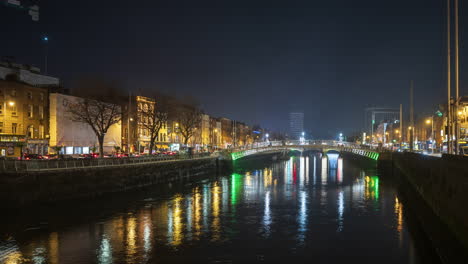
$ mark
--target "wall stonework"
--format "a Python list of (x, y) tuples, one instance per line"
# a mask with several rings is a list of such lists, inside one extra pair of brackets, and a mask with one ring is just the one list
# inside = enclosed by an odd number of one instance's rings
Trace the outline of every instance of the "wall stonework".
[(102, 167), (87, 167), (83, 168), (51, 170), (23, 173), (13, 173), (5, 174), (0, 177), (0, 198), (2, 202), (0, 207), (11, 208), (43, 203), (50, 203), (75, 199), (96, 197), (108, 193), (130, 190), (161, 183), (165, 183), (193, 177), (205, 174), (212, 174), (223, 168), (222, 162), (215, 158), (204, 158), (193, 160), (182, 160), (166, 162), (132, 164)]
[(412, 186), (422, 198), (431, 208), (434, 212), (450, 229), (459, 240), (468, 248), (468, 210), (465, 209), (468, 204), (468, 157), (458, 156), (449, 156), (445, 155), (441, 158), (434, 157), (411, 153), (393, 153), (393, 164), (405, 177)]

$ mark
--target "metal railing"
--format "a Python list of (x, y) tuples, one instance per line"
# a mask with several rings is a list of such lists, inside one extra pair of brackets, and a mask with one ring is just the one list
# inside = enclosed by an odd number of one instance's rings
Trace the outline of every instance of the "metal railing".
[(242, 146), (232, 149), (232, 152), (240, 151), (244, 150), (264, 148), (270, 147), (287, 146), (319, 146), (344, 147), (348, 147), (363, 148), (359, 144), (348, 142), (339, 141), (331, 140), (306, 140), (302, 141), (298, 140), (290, 140), (286, 141), (279, 141), (259, 142)]
[(52, 170), (67, 169), (91, 167), (99, 167), (114, 166), (134, 164), (145, 163), (149, 163), (169, 161), (184, 160), (196, 159), (210, 157), (210, 152), (190, 155), (186, 154), (170, 155), (133, 157), (115, 158), (97, 158), (83, 159), (79, 158), (73, 159), (62, 159), (40, 160), (0, 160), (0, 172), (20, 172), (35, 171)]

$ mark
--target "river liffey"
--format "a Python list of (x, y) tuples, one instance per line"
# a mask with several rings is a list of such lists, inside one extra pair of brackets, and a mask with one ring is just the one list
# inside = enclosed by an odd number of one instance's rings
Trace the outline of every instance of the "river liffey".
[(25, 212), (3, 217), (0, 232), (0, 263), (47, 263), (54, 264), (103, 263), (292, 263), (438, 263), (420, 232), (412, 230), (411, 218), (405, 204), (390, 180), (380, 176), (375, 169), (363, 167), (330, 153), (327, 158), (317, 154), (301, 157), (297, 156), (284, 161), (276, 161), (244, 169), (230, 175), (206, 177), (181, 184), (159, 186), (137, 193), (116, 195), (112, 197), (54, 208), (40, 209), (35, 212)]

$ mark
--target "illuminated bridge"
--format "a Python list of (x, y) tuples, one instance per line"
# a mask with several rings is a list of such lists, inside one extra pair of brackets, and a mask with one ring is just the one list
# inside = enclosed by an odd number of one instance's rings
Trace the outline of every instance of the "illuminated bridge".
[(326, 154), (330, 152), (337, 153), (347, 152), (362, 156), (372, 160), (378, 160), (381, 154), (377, 151), (372, 149), (366, 149), (359, 145), (354, 143), (329, 140), (306, 140), (304, 141), (275, 141), (256, 143), (238, 148), (233, 150), (231, 154), (232, 160), (236, 160), (255, 155), (264, 154), (277, 153), (289, 151), (318, 151)]

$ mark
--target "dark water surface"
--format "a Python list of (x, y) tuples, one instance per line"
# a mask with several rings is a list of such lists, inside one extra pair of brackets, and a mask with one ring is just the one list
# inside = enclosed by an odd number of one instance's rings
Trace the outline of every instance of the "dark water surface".
[(225, 176), (210, 177), (180, 186), (167, 185), (133, 195), (123, 194), (115, 198), (62, 208), (19, 213), (15, 216), (3, 217), (0, 232), (0, 263), (65, 263), (69, 264), (92, 263), (287, 263), (436, 263), (431, 252), (426, 249), (427, 241), (406, 222), (411, 219), (391, 180), (379, 176), (375, 170), (361, 168), (352, 162), (330, 155), (328, 160), (319, 156), (293, 157), (287, 161), (278, 161), (256, 169), (247, 169), (243, 172)]

